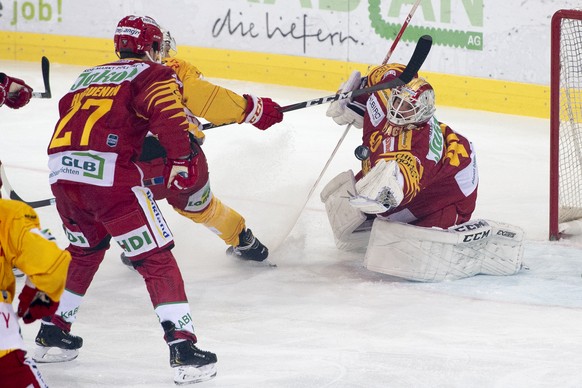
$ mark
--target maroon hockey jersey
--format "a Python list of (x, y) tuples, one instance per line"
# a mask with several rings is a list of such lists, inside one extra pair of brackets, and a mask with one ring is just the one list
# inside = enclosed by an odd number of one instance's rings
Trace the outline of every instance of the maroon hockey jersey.
[(187, 131), (191, 127), (184, 110), (180, 86), (173, 70), (160, 64), (138, 60), (121, 60), (84, 70), (75, 81), (69, 91), (59, 102), (59, 118), (48, 148), (51, 185), (59, 180), (107, 187), (116, 185), (133, 186), (141, 181), (140, 171), (133, 163), (140, 153), (144, 138), (149, 131), (157, 136), (170, 159), (189, 155), (190, 149)]

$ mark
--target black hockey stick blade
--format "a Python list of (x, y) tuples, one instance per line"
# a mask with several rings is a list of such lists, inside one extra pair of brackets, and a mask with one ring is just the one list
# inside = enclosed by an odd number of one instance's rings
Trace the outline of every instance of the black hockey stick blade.
[[(367, 88), (359, 89), (345, 93), (340, 93), (297, 103), (281, 107), (280, 112), (287, 112), (309, 107), (333, 102), (339, 100), (356, 97), (363, 94), (373, 93), (380, 90), (389, 89), (407, 84), (413, 79), (414, 75), (418, 72), (428, 55), (432, 45), (432, 36), (425, 35), (420, 38), (410, 59), (404, 71), (399, 77), (381, 84), (377, 84)], [(229, 124), (215, 125), (211, 123), (203, 124), (202, 130), (205, 130)]]
[(55, 198), (33, 201), (29, 202), (22, 199), (15, 191), (11, 190), (10, 191), (10, 199), (19, 201), (25, 203), (33, 208), (37, 208), (49, 206), (55, 204)]
[(357, 97), (363, 94), (368, 94), (376, 91), (395, 88), (406, 84), (410, 82), (421, 67), (427, 57), (432, 45), (432, 38), (428, 35), (424, 35), (419, 40), (411, 57), (405, 69), (399, 77), (386, 82), (374, 85), (367, 88), (357, 89), (350, 92), (333, 95), (282, 107), (280, 111), (285, 112), (300, 109), (311, 106), (329, 103), (338, 100)]
[(7, 178), (3, 165), (0, 162), (0, 176), (2, 180), (3, 185), (3, 189), (5, 189), (8, 194), (10, 199), (19, 201), (25, 203), (33, 208), (38, 208), (42, 207), (49, 206), (55, 203), (55, 199), (53, 198), (35, 201), (28, 202), (23, 199), (15, 192)]
[[(41, 60), (41, 64), (42, 74), (45, 91), (43, 92), (32, 92), (32, 98), (51, 98), (52, 96), (51, 92), (49, 79), (50, 75), (50, 63), (47, 57), (43, 56)], [(8, 95), (13, 96), (18, 92), (13, 92)]]
[(41, 60), (41, 64), (43, 80), (45, 91), (43, 92), (33, 92), (32, 95), (33, 98), (50, 98), (52, 97), (49, 79), (50, 75), (50, 63), (47, 57), (43, 56)]

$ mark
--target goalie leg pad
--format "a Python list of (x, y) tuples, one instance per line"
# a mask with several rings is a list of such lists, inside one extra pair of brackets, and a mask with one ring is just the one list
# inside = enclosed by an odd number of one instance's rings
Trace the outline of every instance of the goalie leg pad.
[(346, 250), (351, 250), (365, 248), (368, 244), (369, 232), (369, 228), (361, 227), (367, 219), (366, 215), (349, 204), (349, 199), (355, 192), (355, 180), (353, 171), (349, 170), (339, 174), (328, 183), (321, 192), (320, 197), (325, 206), (329, 222), (333, 232), (336, 245), (339, 249)]
[(486, 244), (483, 250), (483, 257), (481, 269), (479, 274), (492, 275), (514, 275), (523, 267), (523, 245), (525, 234), (522, 229), (516, 226), (491, 220), (486, 220), (492, 230), (491, 235)]
[(512, 275), (518, 272), (521, 267), (523, 255), (523, 231), (517, 227), (492, 221), (476, 220), (445, 230), (437, 228), (427, 228), (392, 222), (388, 222), (377, 219), (373, 225), (366, 257), (366, 266), (370, 270), (410, 280), (425, 282), (436, 282), (466, 278), (477, 274), (498, 275)]

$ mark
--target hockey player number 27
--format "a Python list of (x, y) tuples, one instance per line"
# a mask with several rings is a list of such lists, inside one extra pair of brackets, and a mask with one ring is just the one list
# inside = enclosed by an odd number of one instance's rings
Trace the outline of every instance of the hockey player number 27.
[(88, 146), (91, 132), (96, 122), (107, 113), (111, 110), (113, 99), (86, 99), (83, 104), (79, 103), (74, 104), (70, 111), (59, 122), (50, 144), (48, 148), (56, 148), (71, 145), (71, 132), (69, 131), (62, 133), (66, 125), (79, 110), (87, 110), (93, 107), (98, 107), (92, 112), (91, 112), (85, 123), (80, 141), (80, 146)]

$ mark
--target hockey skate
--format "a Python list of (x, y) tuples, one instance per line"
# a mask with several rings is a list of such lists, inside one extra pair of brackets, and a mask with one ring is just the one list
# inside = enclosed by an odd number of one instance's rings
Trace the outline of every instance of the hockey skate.
[(265, 246), (255, 237), (250, 229), (244, 229), (239, 235), (239, 245), (235, 247), (232, 246), (227, 249), (226, 254), (237, 257), (243, 260), (259, 262), (262, 262), (271, 266), (276, 266), (276, 265), (267, 260), (269, 252), (267, 247)]
[(78, 349), (82, 347), (83, 341), (81, 337), (75, 336), (53, 324), (43, 322), (35, 340), (37, 346), (33, 351), (32, 358), (38, 363), (52, 363), (70, 361), (78, 357)]
[(209, 380), (216, 376), (217, 372), (216, 366), (217, 360), (216, 354), (206, 351), (201, 350), (195, 346), (195, 340), (179, 338), (175, 338), (175, 327), (173, 323), (165, 321), (161, 323), (164, 329), (170, 350), (170, 365), (175, 370), (174, 380), (175, 384), (180, 385), (197, 383)]
[(209, 380), (216, 376), (217, 372), (216, 364), (218, 359), (215, 354), (207, 351), (203, 351), (196, 347), (193, 341), (187, 340), (179, 340), (179, 342), (169, 344), (170, 350), (170, 364), (175, 371), (174, 382), (178, 385), (191, 384)]

